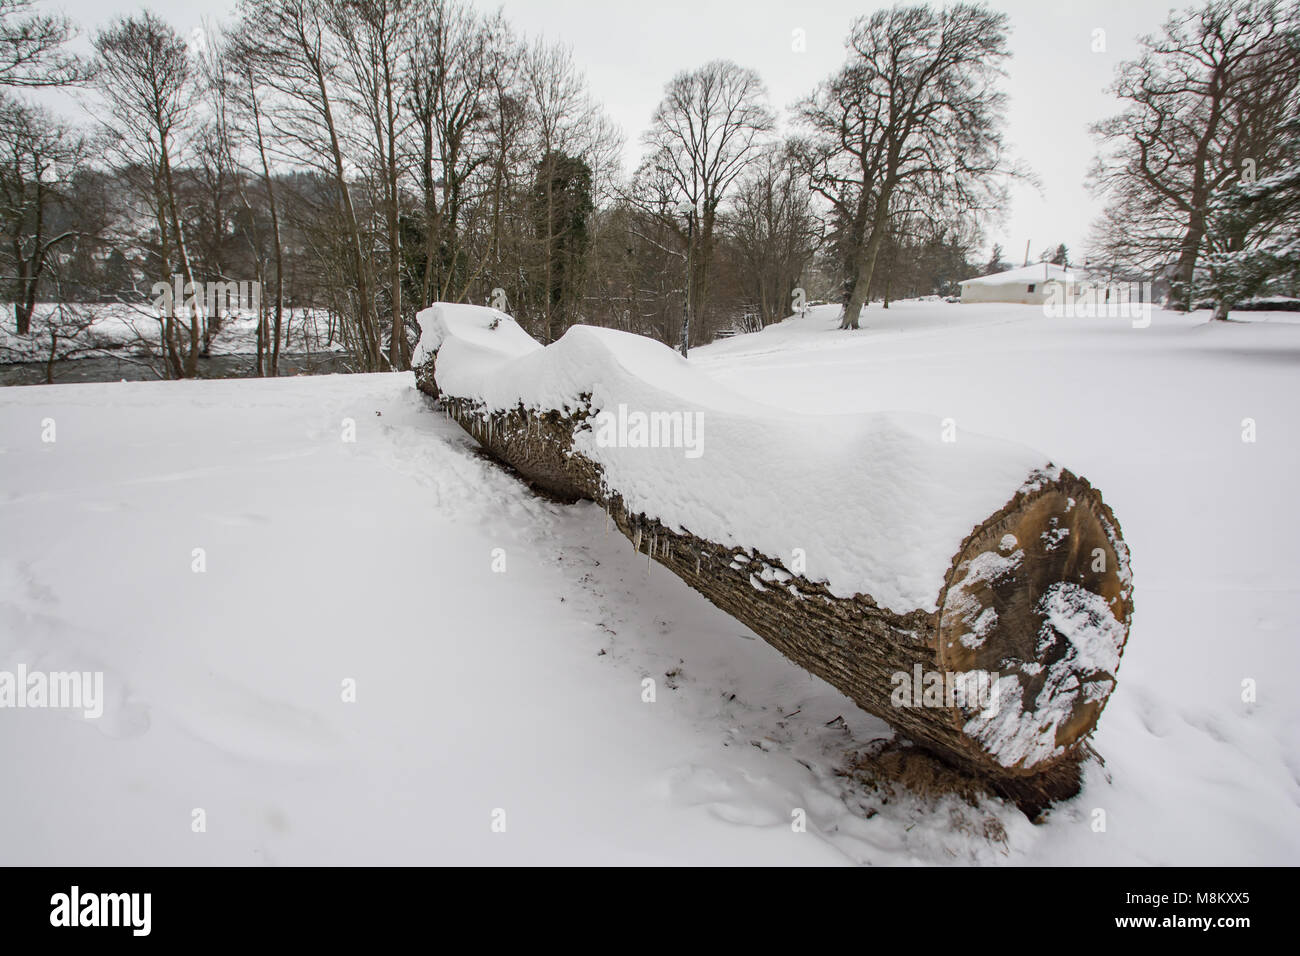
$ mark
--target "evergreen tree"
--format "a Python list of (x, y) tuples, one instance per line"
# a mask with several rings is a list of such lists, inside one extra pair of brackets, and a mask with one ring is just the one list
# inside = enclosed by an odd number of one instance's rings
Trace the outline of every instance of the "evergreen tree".
[(1268, 292), (1294, 293), (1300, 283), (1300, 116), (1285, 123), (1284, 131), (1291, 161), (1280, 165), (1276, 171), (1254, 180), (1239, 179), (1213, 208), (1214, 232), (1224, 238), (1224, 248), (1211, 254), (1207, 261), (1208, 285), (1206, 290), (1215, 303), (1215, 319), (1225, 319), (1234, 305)]

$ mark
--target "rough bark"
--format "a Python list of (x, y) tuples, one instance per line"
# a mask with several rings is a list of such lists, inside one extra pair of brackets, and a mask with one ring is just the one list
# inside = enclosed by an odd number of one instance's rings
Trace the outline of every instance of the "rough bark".
[(859, 247), (854, 264), (856, 278), (852, 292), (846, 304), (840, 329), (859, 330), (860, 315), (867, 301), (886, 222), (888, 218), (888, 207), (893, 187), (891, 183), (887, 183), (877, 201), (876, 211), (871, 224), (871, 234), (867, 241)]
[[(1112, 513), (1088, 482), (1065, 471), (1045, 473), (1013, 494), (1003, 508), (976, 523), (964, 542), (954, 542), (955, 554), (934, 611), (894, 613), (862, 593), (846, 599), (792, 571), (771, 555), (723, 546), (628, 510), (619, 492), (606, 488), (599, 465), (573, 450), (573, 433), (594, 410), (569, 415), (518, 408), (505, 412), (487, 412), (478, 401), (440, 394), (435, 378), (436, 355), (416, 369), (418, 388), (430, 395), (495, 458), (547, 493), (568, 500), (591, 499), (604, 505), (611, 519), (634, 546), (746, 625), (784, 655), (846, 694), (861, 708), (885, 720), (903, 736), (1017, 803), (1029, 813), (1078, 792), (1080, 759), (1089, 752), (1086, 742), (1114, 685), (1114, 673), (1074, 665), (1068, 640), (1051, 640), (1041, 602), (1053, 585), (1078, 586), (1106, 601), (1120, 629), (1116, 660), (1127, 636), (1132, 610), (1127, 551)], [(918, 666), (924, 674), (982, 671), (1015, 677), (1021, 687), (1000, 702), (1015, 723), (999, 726), (1032, 734), (1043, 714), (1056, 707), (1066, 716), (1047, 726), (1055, 751), (1045, 758), (1006, 763), (987, 725), (972, 721), (972, 711), (959, 706), (895, 706), (896, 674), (914, 675)], [(983, 574), (980, 556), (1007, 553), (1010, 534), (1024, 555), (1012, 574)], [(980, 615), (991, 610), (997, 621), (975, 648), (960, 641)]]

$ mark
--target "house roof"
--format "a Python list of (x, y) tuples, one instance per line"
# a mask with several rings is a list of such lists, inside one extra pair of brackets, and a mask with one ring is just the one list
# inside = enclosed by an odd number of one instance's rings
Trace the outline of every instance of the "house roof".
[(1043, 282), (1054, 279), (1061, 281), (1075, 282), (1081, 279), (1080, 275), (1061, 266), (1049, 263), (1036, 263), (1028, 266), (1021, 267), (998, 273), (964, 280), (959, 285), (972, 285), (989, 286)]

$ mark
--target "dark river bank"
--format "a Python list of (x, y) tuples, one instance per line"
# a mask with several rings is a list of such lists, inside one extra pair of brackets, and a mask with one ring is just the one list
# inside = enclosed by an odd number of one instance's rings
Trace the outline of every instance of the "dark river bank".
[[(159, 377), (152, 368), (138, 360), (113, 356), (96, 356), (83, 358), (59, 360), (53, 363), (53, 384), (126, 381), (158, 381)], [(347, 356), (334, 353), (322, 354), (281, 354), (279, 366), (279, 375), (320, 374), (350, 371)], [(255, 355), (222, 355), (198, 359), (199, 378), (208, 379), (244, 378), (254, 376)], [(46, 362), (21, 362), (0, 365), (0, 386), (46, 384), (48, 371)]]

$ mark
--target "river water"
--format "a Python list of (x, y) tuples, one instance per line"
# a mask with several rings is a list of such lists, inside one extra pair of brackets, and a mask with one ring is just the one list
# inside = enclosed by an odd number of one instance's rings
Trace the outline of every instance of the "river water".
[[(153, 369), (139, 361), (113, 356), (96, 356), (83, 358), (59, 360), (54, 363), (53, 382), (57, 384), (87, 382), (137, 381), (157, 381), (158, 376)], [(281, 354), (278, 372), (281, 376), (303, 374), (322, 374), (351, 371), (347, 356), (337, 353), (321, 354)], [(255, 355), (220, 355), (198, 359), (199, 378), (235, 378), (254, 377)], [(0, 365), (0, 386), (46, 384), (47, 368), (46, 362), (21, 362)]]

